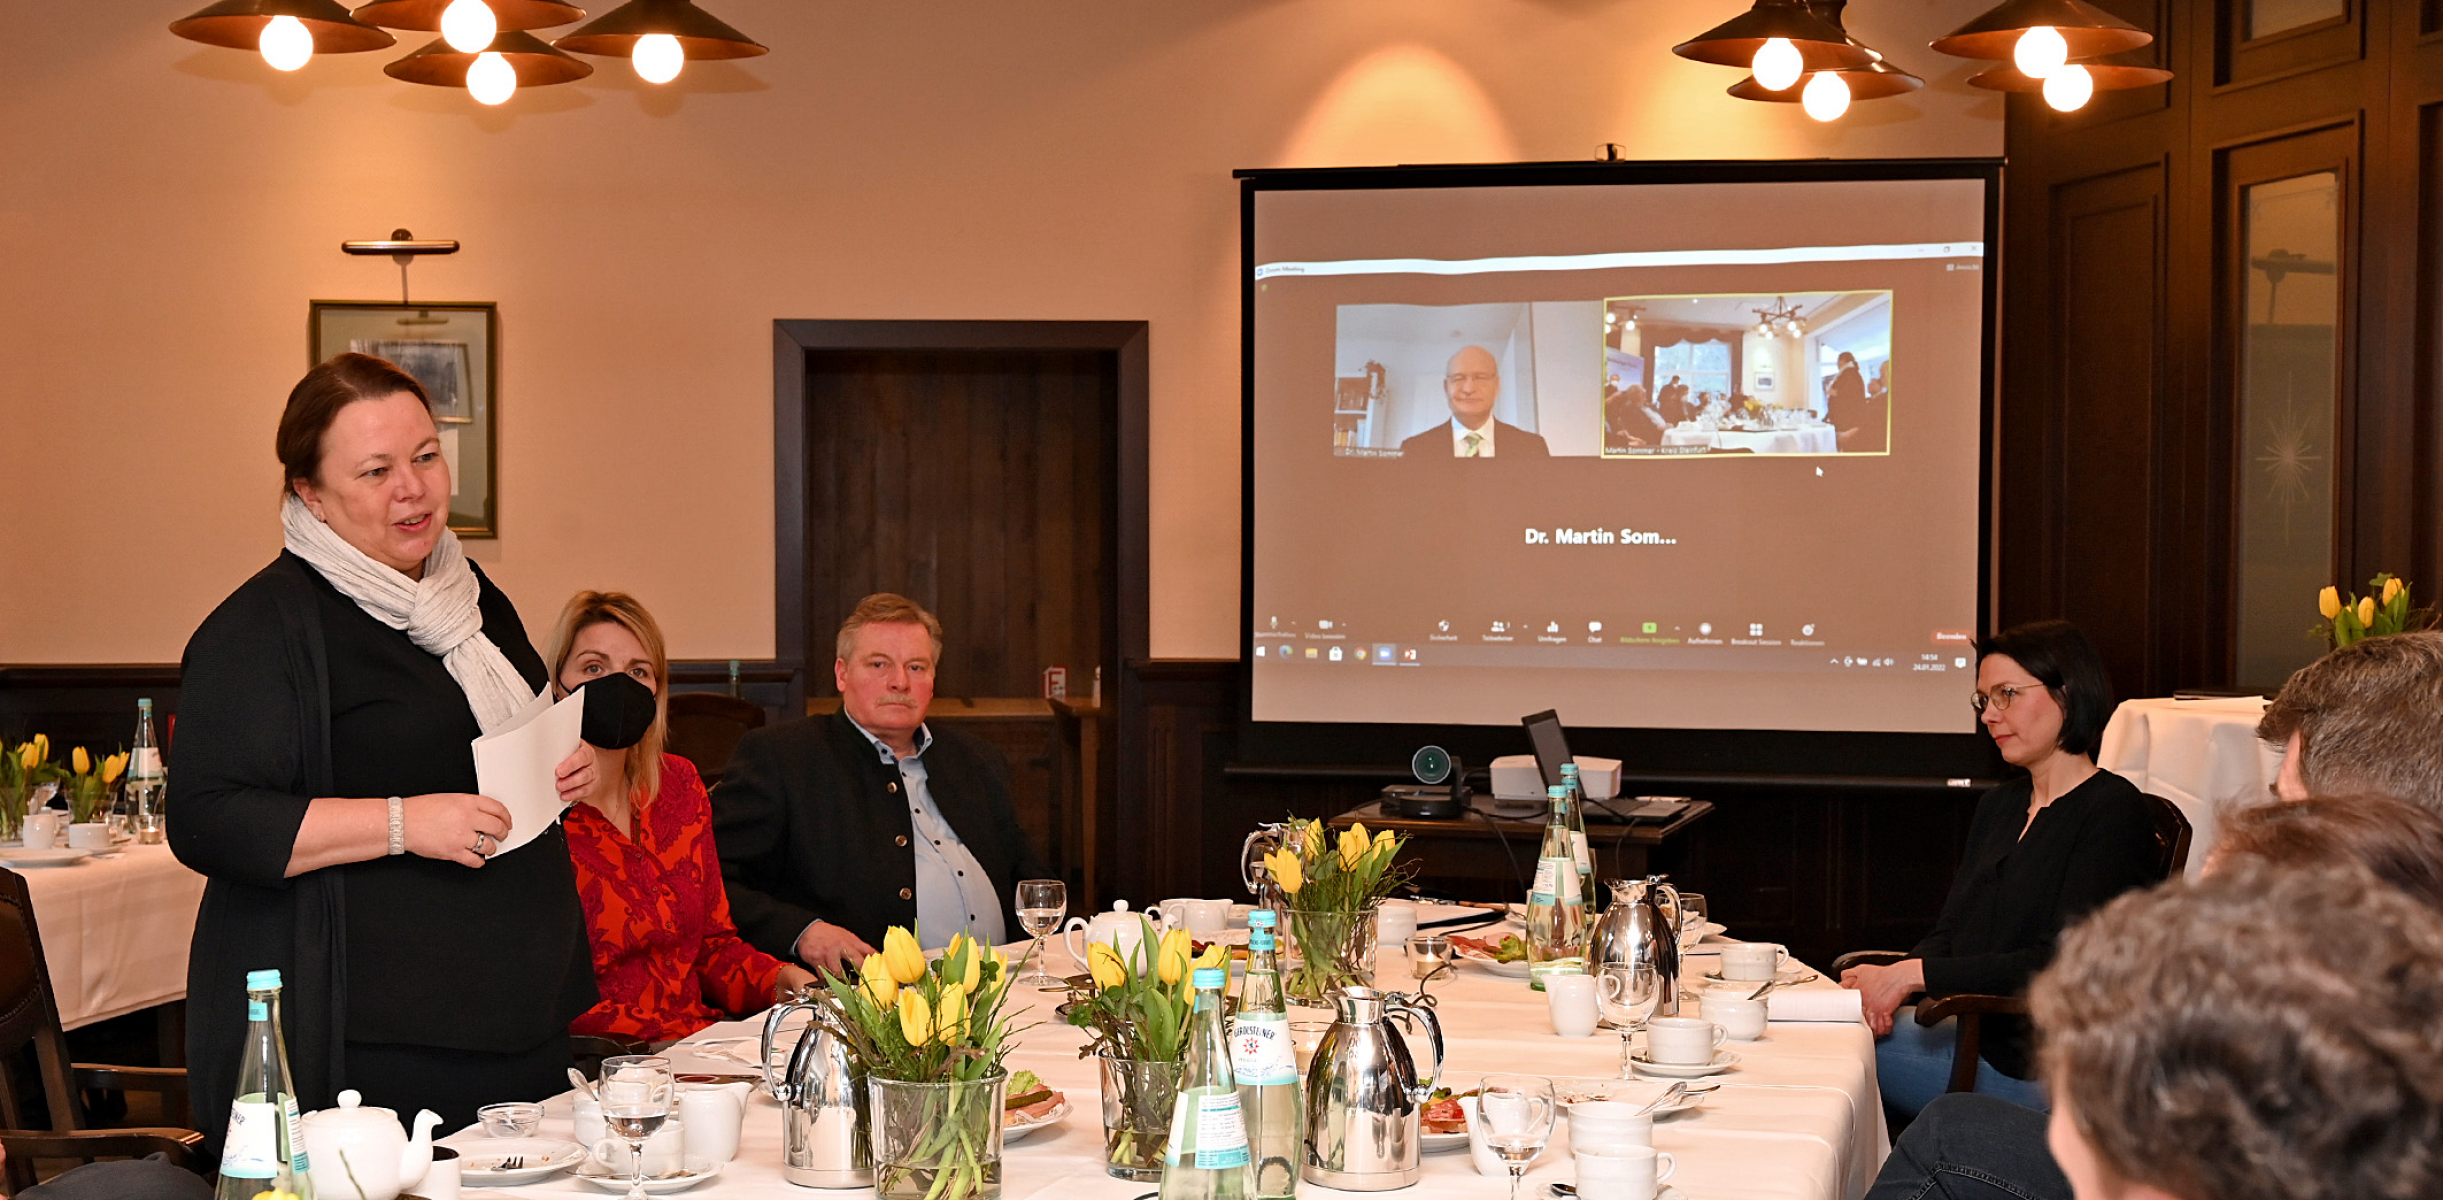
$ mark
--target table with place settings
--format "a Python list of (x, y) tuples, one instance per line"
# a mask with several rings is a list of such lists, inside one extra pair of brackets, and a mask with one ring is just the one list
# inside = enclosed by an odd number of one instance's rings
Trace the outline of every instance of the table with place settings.
[(1838, 452), (1837, 432), (1830, 424), (1817, 423), (1782, 429), (1743, 430), (1729, 428), (1709, 430), (1697, 425), (1682, 425), (1664, 432), (1660, 443), (1665, 447), (1706, 447), (1718, 451), (1746, 451), (1758, 454), (1832, 454)]
[[(1889, 1145), (1877, 1095), (1872, 1038), (1863, 1023), (1773, 1021), (1760, 1041), (1726, 1043), (1741, 1059), (1697, 1107), (1656, 1123), (1655, 1145), (1677, 1157), (1677, 1169), (1662, 1197), (1683, 1200), (1856, 1200), (1871, 1182)], [(1448, 1040), (1447, 1084), (1464, 1091), (1488, 1072), (1553, 1075), (1567, 1093), (1574, 1081), (1616, 1079), (1621, 1041), (1612, 1029), (1574, 1040), (1552, 1034), (1543, 994), (1476, 964), (1462, 964), (1457, 975), (1429, 983)], [(1083, 1035), (1051, 1016), (1052, 993), (1033, 993), (1034, 1012), (1016, 1014), (1025, 1031), (1009, 1061), (1067, 1094), (1066, 1117), (1005, 1147), (1001, 1196), (1006, 1200), (1133, 1200), (1155, 1189), (1106, 1175), (1096, 1064), (1076, 1055)], [(781, 1176), (780, 1108), (759, 1086), (747, 1110), (738, 1156), (716, 1177), (680, 1195), (714, 1198), (801, 1197), (826, 1194), (786, 1183)], [(1508, 1180), (1479, 1176), (1464, 1149), (1424, 1155), (1422, 1181), (1397, 1193), (1408, 1200), (1502, 1200)], [(681, 1072), (752, 1071), (757, 1022), (718, 1023), (667, 1052)], [(1541, 1199), (1546, 1184), (1574, 1179), (1565, 1119), (1529, 1175), (1527, 1196)], [(467, 1191), (469, 1197), (535, 1197), (607, 1194), (591, 1184), (563, 1175), (541, 1183)], [(1396, 946), (1378, 954), (1378, 981), (1384, 988), (1415, 991), (1404, 955)], [(571, 1096), (563, 1093), (545, 1104), (545, 1136), (570, 1136)], [(1700, 989), (1718, 957), (1692, 955), (1686, 986)], [(1080, 970), (1057, 943), (1049, 943), (1049, 969), (1065, 975)], [(1300, 1181), (1300, 1196), (1357, 1196)], [(1668, 1080), (1622, 1085), (1632, 1096), (1659, 1092)], [(1328, 1012), (1292, 1008), (1292, 1023), (1328, 1019)], [(451, 1136), (452, 1144), (482, 1139), (480, 1128)], [(846, 1200), (873, 1196), (871, 1188), (833, 1192)], [(1833, 989), (1820, 975), (1792, 989)], [(1413, 1040), (1421, 1065), (1426, 1046)]]
[(11, 867), (25, 880), (63, 1028), (71, 1029), (185, 998), (190, 945), (205, 885), (205, 878), (179, 863), (168, 845), (125, 844), (114, 852), (61, 865)]

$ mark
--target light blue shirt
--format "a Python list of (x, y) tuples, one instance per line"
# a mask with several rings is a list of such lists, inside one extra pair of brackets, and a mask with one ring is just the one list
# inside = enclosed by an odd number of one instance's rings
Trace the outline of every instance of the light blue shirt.
[(928, 727), (919, 726), (915, 754), (903, 758), (851, 718), (851, 723), (875, 748), (884, 765), (897, 767), (910, 810), (914, 834), (918, 939), (923, 949), (941, 949), (963, 930), (985, 945), (996, 945), (1004, 941), (1005, 927), (999, 896), (991, 878), (957, 836), (930, 795), (927, 768), (922, 759), (932, 740)]

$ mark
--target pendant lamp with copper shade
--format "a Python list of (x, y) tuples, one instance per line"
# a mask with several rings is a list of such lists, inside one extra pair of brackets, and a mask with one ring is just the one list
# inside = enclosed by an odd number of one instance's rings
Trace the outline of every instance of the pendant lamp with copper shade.
[(1842, 29), (1818, 16), (1804, 0), (1755, 0), (1749, 10), (1673, 48), (1674, 54), (1700, 62), (1751, 69), (1775, 91), (1795, 85), (1800, 74), (1865, 68), (1876, 60), (1876, 54), (1850, 40)]
[[(372, 0), (355, 8), (352, 13), (358, 21), (391, 29), (438, 33), (443, 27), (443, 15), (456, 0)], [(584, 18), (584, 8), (557, 0), (481, 0), (491, 11), (498, 30), (527, 31), (571, 23)]]
[(387, 31), (358, 22), (338, 0), (221, 0), (169, 26), (171, 33), (204, 44), (262, 53), (279, 70), (296, 70), (315, 53), (353, 53), (386, 49), (397, 42)]
[(485, 104), (500, 104), (519, 88), (572, 82), (593, 74), (592, 65), (559, 51), (527, 31), (502, 30), (484, 50), (472, 54), (454, 49), (444, 39), (435, 41), (383, 68), (386, 74), (406, 82), (444, 87), (463, 87)]
[(654, 83), (667, 82), (678, 74), (684, 62), (742, 58), (766, 54), (769, 49), (687, 0), (631, 0), (553, 42), (558, 49), (592, 55), (630, 57), (639, 75)]
[[(1833, 76), (1851, 100), (1883, 99), (1906, 94), (1924, 87), (1924, 80), (1885, 61), (1881, 54), (1848, 37), (1841, 15), (1848, 0), (1808, 0), (1807, 7), (1820, 19), (1843, 34), (1851, 44), (1873, 56), (1873, 60), (1863, 67), (1815, 72), (1786, 88), (1770, 90), (1752, 75), (1726, 90), (1731, 96), (1752, 101), (1804, 104), (1820, 120), (1828, 120), (1846, 110), (1845, 101), (1833, 108), (1830, 116), (1820, 115), (1826, 108), (1821, 94), (1825, 85), (1815, 83), (1815, 75)], [(1817, 88), (1818, 95), (1811, 104), (1807, 95), (1809, 87)]]
[(1989, 90), (2040, 93), (2052, 107), (2065, 112), (2082, 107), (2094, 92), (2158, 86), (2172, 79), (2172, 72), (2153, 67), (2113, 64), (2092, 60), (2145, 47), (2154, 35), (2084, 0), (2007, 0), (1930, 44), (1934, 50), (1959, 57), (2000, 61), (2002, 65), (1970, 78), (1969, 83)]

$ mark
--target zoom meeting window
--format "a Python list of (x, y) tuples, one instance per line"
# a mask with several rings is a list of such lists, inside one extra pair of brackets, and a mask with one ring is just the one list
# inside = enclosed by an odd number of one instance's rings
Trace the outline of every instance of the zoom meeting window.
[(1557, 707), (1575, 726), (1965, 733), (1979, 595), (1987, 179), (1253, 190), (1251, 236), (1250, 709), (1257, 722), (1514, 723), (1522, 712)]

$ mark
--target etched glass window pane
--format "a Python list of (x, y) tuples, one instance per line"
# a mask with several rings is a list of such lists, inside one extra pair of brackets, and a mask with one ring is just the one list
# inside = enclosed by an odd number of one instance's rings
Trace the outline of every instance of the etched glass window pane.
[(2334, 579), (2336, 376), (2340, 298), (2337, 254), (2340, 241), (2340, 186), (2336, 173), (2324, 172), (2245, 187), (2243, 193), (2244, 249), (2239, 386), (2237, 683), (2271, 688), (2321, 653), (2323, 643), (2311, 636), (2318, 590)]

